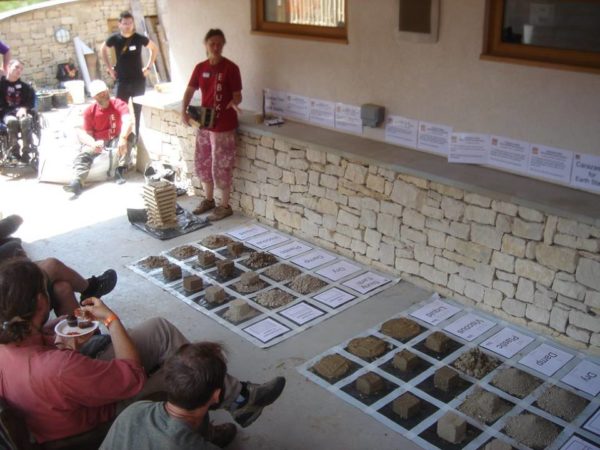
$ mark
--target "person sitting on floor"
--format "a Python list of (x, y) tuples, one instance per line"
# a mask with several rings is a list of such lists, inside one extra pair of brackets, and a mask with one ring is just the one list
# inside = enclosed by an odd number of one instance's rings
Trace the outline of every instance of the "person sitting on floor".
[(124, 175), (129, 163), (131, 151), (135, 142), (135, 136), (132, 132), (132, 123), (128, 105), (123, 101), (117, 98), (111, 98), (106, 84), (101, 80), (95, 80), (90, 83), (90, 93), (96, 102), (84, 110), (83, 115), (84, 122), (82, 128), (77, 130), (77, 136), (81, 144), (80, 152), (74, 161), (74, 179), (63, 188), (68, 192), (72, 192), (76, 197), (81, 194), (84, 182), (96, 157), (105, 150), (117, 150), (119, 158), (115, 174), (117, 184), (125, 183)]
[[(46, 277), (48, 290), (52, 308), (57, 315), (71, 314), (79, 305), (74, 293), (80, 293), (80, 302), (89, 297), (101, 297), (111, 292), (117, 284), (117, 273), (112, 269), (106, 270), (103, 274), (86, 279), (76, 271), (56, 258), (48, 258), (34, 262), (42, 269)], [(21, 217), (14, 214), (0, 220), (0, 263), (13, 258), (29, 258), (21, 244), (21, 239), (11, 236), (24, 221)]]
[[(13, 158), (25, 163), (29, 162), (30, 158), (29, 152), (31, 148), (32, 138), (33, 119), (32, 115), (34, 111), (36, 95), (34, 89), (27, 83), (21, 80), (21, 76), (25, 66), (18, 60), (14, 59), (9, 62), (7, 76), (0, 78), (0, 118), (7, 127), (8, 131), (8, 139), (9, 153)], [(18, 139), (21, 131), (22, 146), (20, 154)]]
[[(82, 337), (64, 338), (55, 336), (53, 321), (48, 321), (50, 304), (43, 273), (38, 266), (27, 260), (16, 259), (0, 264), (0, 396), (25, 419), (28, 428), (38, 443), (47, 443), (68, 438), (75, 439), (94, 430), (105, 433), (117, 413), (133, 401), (157, 392), (164, 392), (169, 388), (162, 369), (163, 363), (188, 341), (176, 327), (163, 318), (150, 319), (127, 332), (117, 315), (98, 298), (84, 299), (82, 309), (94, 319), (103, 323), (110, 335), (107, 345), (94, 353), (94, 359), (82, 354), (87, 342), (82, 342)], [(243, 383), (227, 373), (224, 379), (220, 406), (229, 410), (237, 423), (244, 427), (254, 422), (260, 415), (264, 407), (274, 402), (282, 392), (286, 380), (281, 376), (263, 384)], [(146, 376), (153, 373), (146, 383)]]
[(167, 383), (167, 402), (142, 401), (132, 404), (122, 412), (113, 424), (100, 448), (102, 450), (128, 450), (134, 448), (143, 448), (147, 450), (184, 450), (215, 449), (215, 445), (222, 448), (228, 445), (235, 437), (237, 429), (233, 423), (211, 426), (208, 415), (209, 410), (220, 404), (227, 369), (225, 356), (222, 348), (218, 343), (202, 342), (182, 346), (165, 364), (164, 370)]

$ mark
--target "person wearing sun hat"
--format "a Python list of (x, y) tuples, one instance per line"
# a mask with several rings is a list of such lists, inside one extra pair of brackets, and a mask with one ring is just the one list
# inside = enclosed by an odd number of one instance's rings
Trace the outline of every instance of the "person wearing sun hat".
[(74, 178), (68, 185), (64, 186), (65, 191), (74, 193), (75, 197), (80, 195), (83, 189), (83, 184), (94, 160), (99, 154), (108, 149), (116, 149), (119, 156), (118, 166), (115, 173), (116, 183), (121, 184), (125, 182), (124, 175), (129, 161), (131, 150), (136, 139), (132, 131), (132, 123), (128, 104), (117, 98), (111, 98), (107, 85), (101, 80), (93, 80), (89, 86), (90, 95), (95, 99), (94, 103), (86, 108), (83, 113), (83, 127), (77, 130), (77, 136), (81, 145), (80, 151), (73, 164)]

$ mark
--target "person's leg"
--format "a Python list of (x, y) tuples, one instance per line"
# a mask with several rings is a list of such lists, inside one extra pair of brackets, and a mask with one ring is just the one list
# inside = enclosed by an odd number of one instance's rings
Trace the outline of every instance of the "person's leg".
[[(131, 93), (132, 97), (144, 95), (146, 87), (146, 81), (145, 77), (140, 79), (136, 80), (132, 83), (132, 91)], [(133, 106), (135, 121), (135, 135), (139, 136), (140, 119), (141, 117), (142, 105), (138, 103), (133, 102)]]
[(8, 133), (8, 145), (11, 152), (15, 157), (19, 157), (18, 150), (18, 144), (19, 122), (15, 116), (9, 115), (4, 116), (4, 123), (6, 124)]
[(72, 291), (81, 293), (81, 300), (90, 297), (101, 297), (112, 291), (116, 285), (117, 279), (117, 275), (115, 271), (111, 269), (106, 270), (102, 275), (97, 276), (93, 276), (87, 279), (83, 278), (80, 274), (56, 258), (49, 258), (35, 263), (47, 274), (50, 281), (55, 283), (60, 281), (64, 281), (70, 285)]
[(236, 133), (234, 129), (233, 131), (219, 133), (215, 132), (211, 132), (211, 143), (213, 150), (213, 161), (212, 171), (216, 186), (221, 192), (221, 203), (208, 218), (210, 221), (220, 220), (233, 214), (233, 212), (229, 204), (230, 195), (236, 151)]
[(212, 149), (210, 136), (210, 132), (205, 130), (199, 130), (196, 139), (195, 164), (195, 171), (202, 184), (205, 197), (193, 212), (195, 214), (201, 214), (215, 208), (214, 195), (214, 185), (212, 171)]
[(93, 149), (87, 146), (82, 146), (80, 152), (73, 161), (73, 173), (74, 177), (70, 184), (62, 188), (66, 191), (74, 193), (76, 197), (81, 193), (84, 181), (88, 175), (92, 164), (96, 156)]
[(32, 116), (28, 114), (20, 119), (19, 122), (21, 132), (23, 156), (28, 155), (31, 146), (32, 138), (31, 133), (32, 135)]
[(69, 315), (73, 313), (73, 311), (79, 307), (73, 288), (67, 281), (58, 281), (50, 284), (49, 295), (51, 300), (51, 304), (57, 317), (64, 315)]

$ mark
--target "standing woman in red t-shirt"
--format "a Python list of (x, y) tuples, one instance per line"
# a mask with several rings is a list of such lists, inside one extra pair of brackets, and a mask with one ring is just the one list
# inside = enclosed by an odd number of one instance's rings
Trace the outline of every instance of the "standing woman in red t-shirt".
[[(232, 175), (236, 149), (235, 135), (238, 124), (237, 116), (242, 98), (241, 91), (242, 87), (239, 67), (221, 54), (226, 41), (223, 32), (219, 29), (210, 29), (205, 37), (204, 42), (208, 59), (196, 65), (183, 98), (182, 121), (189, 126), (190, 118), (186, 111), (196, 89), (200, 89), (203, 107), (214, 109), (214, 122), (212, 128), (201, 128), (196, 136), (195, 169), (204, 189), (205, 197), (194, 211), (194, 214), (200, 214), (215, 209), (207, 218), (212, 221), (220, 220), (233, 214), (229, 201), (232, 182)], [(215, 185), (221, 192), (221, 203), (216, 209), (213, 194)]]

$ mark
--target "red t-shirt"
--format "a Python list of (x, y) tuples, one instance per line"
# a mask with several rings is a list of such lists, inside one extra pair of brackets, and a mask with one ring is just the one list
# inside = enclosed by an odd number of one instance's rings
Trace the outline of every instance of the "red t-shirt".
[(234, 92), (242, 91), (241, 75), (238, 67), (235, 63), (223, 57), (217, 65), (211, 65), (207, 60), (196, 65), (187, 86), (201, 90), (202, 106), (216, 109), (214, 126), (209, 130), (219, 132), (230, 131), (237, 128), (238, 124), (237, 114), (234, 108), (225, 108), (232, 99)]
[(0, 396), (24, 416), (28, 427), (39, 443), (50, 441), (86, 432), (115, 417), (115, 402), (135, 396), (142, 388), (146, 379), (143, 367), (138, 363), (130, 360), (116, 359), (106, 361), (89, 358), (71, 350), (62, 350), (43, 344), (41, 337), (31, 337), (18, 346), (14, 344), (0, 345)]
[(86, 108), (83, 114), (84, 122), (83, 128), (88, 133), (94, 137), (94, 139), (107, 141), (119, 136), (121, 131), (122, 117), (129, 114), (129, 109), (127, 103), (120, 99), (116, 98), (110, 98), (108, 107), (104, 109), (99, 104), (95, 103)]

